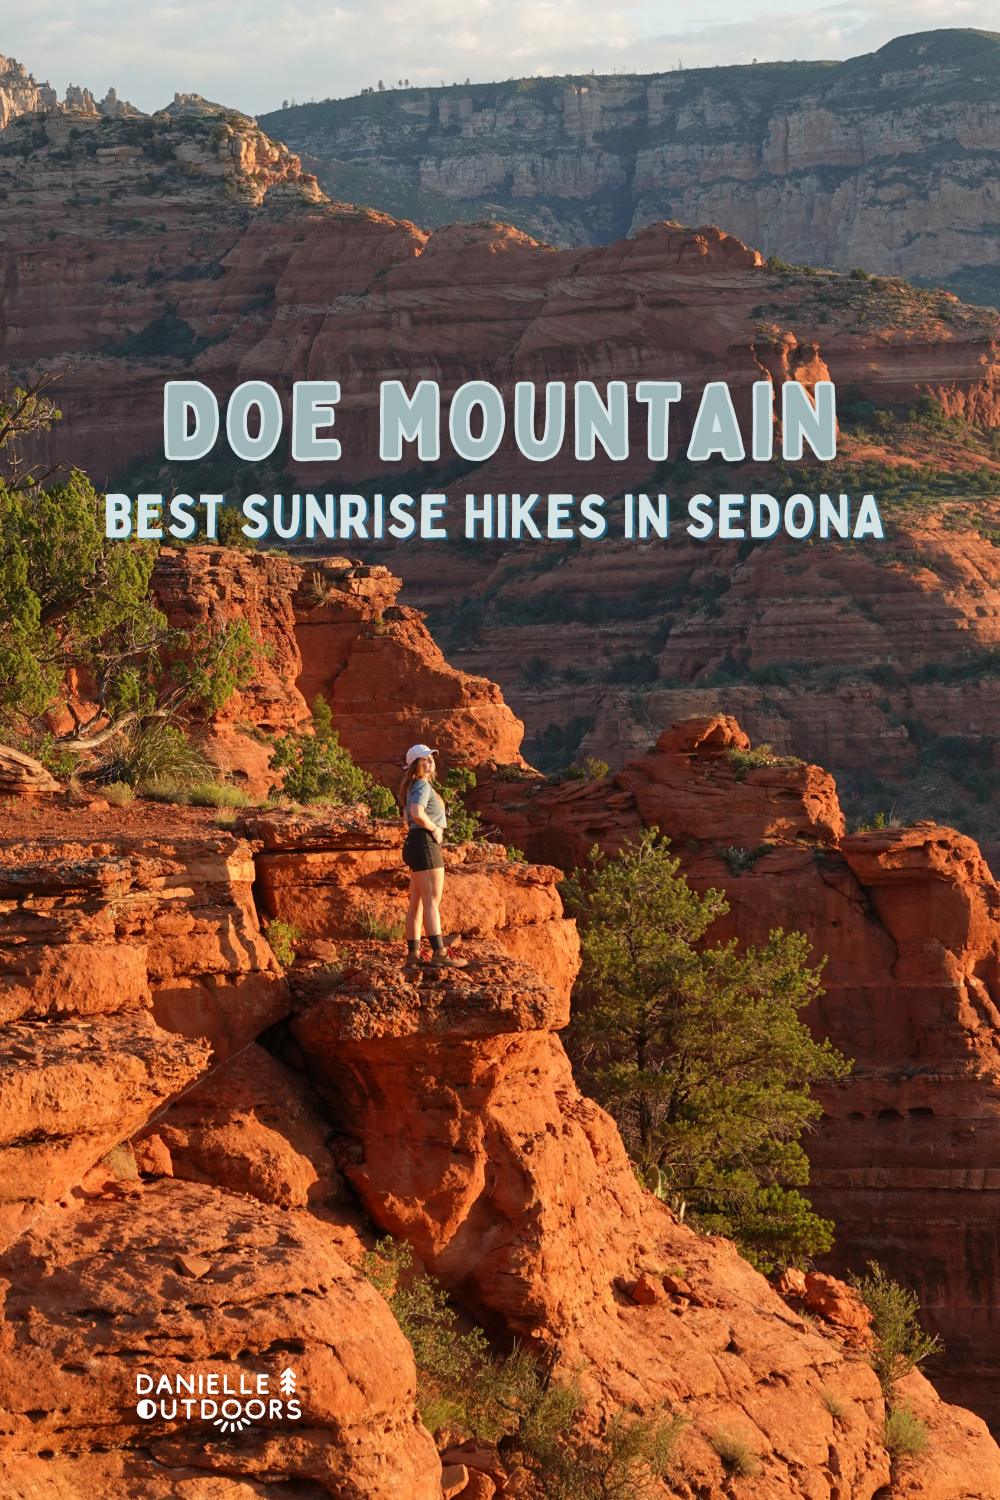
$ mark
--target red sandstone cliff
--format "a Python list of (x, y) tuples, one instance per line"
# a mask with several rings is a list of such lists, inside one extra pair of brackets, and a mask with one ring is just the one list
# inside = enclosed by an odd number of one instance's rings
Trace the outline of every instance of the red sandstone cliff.
[[(157, 585), (167, 608), (242, 610), (274, 648), (267, 672), (214, 734), (224, 753), (263, 748), (231, 727), (248, 719), (273, 729), (304, 711), (305, 698), (325, 688), (344, 738), (362, 763), (392, 782), (413, 725), (485, 774), (478, 795), (486, 820), (532, 857), (565, 868), (582, 862), (594, 841), (609, 849), (653, 823), (669, 834), (694, 882), (726, 887), (731, 910), (724, 932), (756, 943), (775, 925), (806, 930), (818, 955), (830, 954), (817, 1027), (858, 1063), (848, 1083), (830, 1090), (819, 1132), (808, 1144), (814, 1161), (813, 1198), (841, 1226), (835, 1268), (858, 1267), (875, 1248), (902, 1280), (915, 1280), (929, 1318), (950, 1351), (938, 1370), (943, 1389), (995, 1418), (991, 1326), (977, 1311), (983, 1291), (998, 1281), (991, 1236), (989, 1141), (995, 1112), (996, 890), (971, 841), (949, 831), (872, 834), (848, 839), (832, 777), (806, 764), (752, 768), (740, 780), (724, 756), (727, 745), (748, 743), (731, 720), (707, 718), (663, 735), (658, 749), (602, 783), (571, 782), (551, 788), (527, 771), (507, 782), (490, 777), (487, 750), (506, 734), (496, 760), (515, 760), (518, 729), (499, 699), (483, 699), (484, 721), (453, 705), (469, 680), (446, 667), (416, 616), (393, 621), (395, 581), (380, 569), (345, 569), (345, 559), (317, 570), (323, 587), (289, 561), (194, 548), (160, 559)], [(401, 914), (406, 881), (398, 861), (398, 832), (334, 837), (310, 822), (277, 816), (247, 825), (256, 853), (258, 900), (266, 917), (294, 921), (308, 938), (342, 938), (354, 934), (361, 905)], [(559, 913), (550, 873), (465, 857), (453, 861), (445, 909), (446, 924), (501, 943), (507, 953), (541, 966), (556, 991), (566, 996), (574, 973), (575, 934)], [(894, 866), (893, 906), (880, 893), (886, 880), (864, 852), (880, 842), (910, 852)], [(737, 879), (716, 850), (770, 847)], [(934, 935), (900, 960), (907, 923)], [(933, 1255), (914, 1258), (929, 1223), (936, 1225)], [(341, 696), (339, 683), (353, 675), (368, 697)], [(424, 701), (401, 712), (400, 684)], [(919, 1152), (920, 1161), (902, 1170), (899, 1152)], [(381, 653), (378, 671), (367, 667), (370, 652)]]
[[(397, 827), (351, 812), (247, 811), (233, 834), (213, 830), (196, 810), (81, 810), (51, 798), (4, 823), (1, 1193), (5, 1311), (0, 1328), (0, 1456), (9, 1493), (28, 1496), (40, 1481), (160, 1500), (177, 1477), (207, 1472), (221, 1488), (271, 1477), (331, 1494), (438, 1496), (441, 1462), (413, 1414), (413, 1364), (384, 1307), (349, 1266), (376, 1228), (404, 1234), (462, 1304), (501, 1339), (513, 1334), (585, 1361), (590, 1422), (623, 1403), (668, 1400), (691, 1418), (674, 1493), (701, 1496), (724, 1477), (710, 1440), (717, 1427), (734, 1424), (752, 1445), (774, 1494), (811, 1496), (822, 1483), (867, 1500), (889, 1479), (877, 1383), (834, 1329), (811, 1330), (722, 1242), (698, 1239), (636, 1183), (611, 1120), (577, 1092), (559, 1038), (577, 965), (576, 931), (562, 916), (553, 865), (510, 864), (501, 846), (461, 846), (450, 854), (445, 919), (465, 935), (470, 969), (416, 986), (401, 977), (398, 952), (359, 936), (366, 912), (392, 917), (406, 896)], [(425, 735), (483, 771), (483, 810), (524, 848), (576, 864), (595, 837), (609, 846), (651, 820), (700, 851), (689, 859), (691, 878), (722, 883), (714, 842), (774, 843), (731, 899), (730, 929), (747, 938), (774, 919), (815, 932), (817, 944), (844, 928), (818, 1024), (840, 1041), (859, 1011), (879, 1017), (864, 1070), (828, 1103), (824, 1128), (842, 1176), (827, 1183), (817, 1158), (817, 1196), (838, 1191), (846, 1243), (870, 1251), (875, 1237), (859, 1229), (852, 1163), (835, 1123), (893, 1074), (901, 1045), (888, 1018), (921, 1014), (919, 1048), (977, 1104), (989, 1031), (993, 888), (971, 845), (928, 856), (944, 902), (916, 927), (952, 924), (899, 965), (908, 891), (921, 879), (921, 838), (906, 835), (898, 858), (876, 841), (846, 840), (832, 778), (814, 766), (762, 767), (737, 780), (724, 751), (746, 739), (731, 721), (708, 720), (663, 737), (660, 750), (604, 783), (549, 788), (518, 762), (519, 727), (494, 687), (448, 668), (414, 612), (397, 609), (392, 576), (339, 559), (307, 571), (285, 560), (205, 548), (162, 555), (154, 588), (176, 623), (242, 616), (271, 654), (257, 679), (208, 730), (219, 753), (260, 745), (245, 733), (299, 723), (315, 690), (328, 696), (344, 740), (366, 767), (389, 776), (413, 735)], [(283, 1419), (235, 1439), (205, 1437), (135, 1412), (130, 1384), (137, 1362), (204, 1374), (218, 1357), (273, 1380), (293, 1353), (304, 1393), (306, 1426)], [(919, 1377), (911, 1394), (934, 1432), (933, 1454), (913, 1481), (925, 1495), (1000, 1495), (996, 1453), (977, 1418), (944, 1406)], [(949, 1281), (931, 1314), (954, 1342), (948, 1378), (967, 1400), (974, 1347), (955, 1340), (966, 1308)], [(292, 921), (304, 931), (290, 991), (260, 930), (260, 918)], [(913, 1184), (896, 1193), (899, 1223), (928, 1215)], [(655, 1276), (681, 1265), (694, 1297), (672, 1300)], [(849, 1413), (835, 1429), (823, 1388), (835, 1388)], [(645, 1275), (654, 1302), (639, 1306), (627, 1290)], [(351, 962), (332, 974), (323, 965), (344, 945)], [(884, 913), (863, 884), (887, 886)], [(488, 775), (500, 760), (513, 782)]]
[[(245, 865), (251, 850), (272, 908), (283, 900), (280, 872), (297, 862), (324, 932), (350, 933), (359, 893), (391, 902), (395, 833), (380, 834), (354, 813), (245, 815), (238, 839), (219, 836), (194, 809), (159, 809), (147, 823), (142, 860), (125, 855), (114, 812), (102, 841), (84, 842), (94, 812), (49, 808), (34, 839), (30, 866), (9, 835), (27, 820), (10, 814), (1, 833), (12, 868), (5, 953), (22, 952), (27, 928), (42, 956), (57, 912), (74, 911), (93, 944), (113, 911), (136, 937), (131, 1010), (109, 989), (50, 987), (43, 964), (18, 970), (19, 1016), (1, 1031), (5, 1140), (0, 1149), (0, 1183), (19, 1181), (26, 1135), (50, 1170), (32, 1179), (30, 1208), (11, 1226), (0, 1262), (0, 1484), (5, 1495), (105, 1493), (154, 1500), (210, 1482), (222, 1500), (240, 1500), (279, 1480), (290, 1496), (440, 1497), (441, 1461), (413, 1413), (413, 1360), (382, 1302), (350, 1266), (374, 1228), (406, 1233), (423, 1259), (495, 1333), (515, 1332), (542, 1349), (558, 1339), (574, 1366), (582, 1358), (590, 1422), (624, 1403), (666, 1400), (690, 1418), (671, 1488), (680, 1497), (723, 1494), (724, 1472), (711, 1441), (720, 1427), (738, 1431), (757, 1455), (768, 1494), (811, 1497), (821, 1485), (866, 1500), (890, 1480), (877, 1383), (833, 1323), (806, 1324), (722, 1241), (697, 1237), (636, 1183), (611, 1120), (578, 1093), (555, 1029), (566, 1023), (573, 952), (551, 959), (543, 935), (564, 926), (549, 869), (505, 868), (465, 847), (449, 879), (472, 882), (472, 899), (456, 906), (471, 967), (413, 983), (401, 977), (398, 950), (363, 938), (339, 938), (352, 960), (337, 974), (325, 969), (329, 941), (305, 939), (289, 992), (279, 979), (274, 1005), (255, 1015), (218, 966), (220, 921), (245, 911)], [(265, 1421), (230, 1437), (164, 1412), (135, 1413), (135, 1370), (207, 1377), (221, 1367), (276, 1382), (282, 1368), (295, 1367), (304, 1418)], [(976, 1417), (943, 1404), (919, 1376), (907, 1392), (933, 1432), (930, 1456), (906, 1481), (915, 1495), (974, 1498), (1000, 1495), (1000, 1456)], [(156, 1089), (117, 1096), (109, 1081), (125, 1067), (140, 1022)], [(216, 974), (199, 1005), (175, 1009), (180, 974)], [(672, 1295), (656, 1278), (681, 1267), (691, 1295)], [(262, 1027), (286, 1063), (245, 1041)], [(103, 1100), (104, 1134), (85, 1105)], [(244, 1047), (226, 1057), (220, 1031)], [(134, 1142), (98, 1161), (123, 1134)]]
[[(733, 719), (717, 716), (690, 720), (661, 735), (656, 749), (603, 782), (501, 784), (488, 790), (488, 815), (533, 857), (580, 865), (595, 842), (610, 853), (651, 824), (669, 836), (693, 885), (725, 889), (730, 912), (710, 933), (758, 945), (775, 926), (807, 933), (816, 959), (827, 954), (823, 996), (811, 1021), (856, 1063), (849, 1078), (820, 1091), (825, 1110), (816, 1135), (805, 1141), (813, 1166), (809, 1196), (839, 1227), (830, 1266), (840, 1274), (875, 1255), (920, 1295), (928, 1325), (941, 1332), (947, 1350), (935, 1369), (935, 1383), (996, 1423), (999, 1411), (993, 1300), (1000, 1271), (995, 1248), (999, 1175), (993, 1170), (1000, 1056), (1000, 890), (972, 840), (930, 823), (846, 837), (833, 779), (816, 766), (778, 764), (739, 771), (730, 765), (725, 751), (749, 743)], [(722, 856), (727, 848), (758, 852), (751, 868), (736, 876)]]
[(480, 767), (494, 760), (517, 763), (523, 729), (493, 682), (452, 669), (422, 624), (422, 614), (394, 604), (401, 583), (382, 566), (368, 567), (344, 557), (327, 557), (303, 566), (284, 558), (212, 547), (161, 549), (152, 579), (153, 592), (172, 625), (183, 628), (245, 620), (262, 651), (252, 684), (232, 697), (204, 727), (209, 754), (262, 795), (279, 779), (266, 768), (272, 748), (253, 734), (274, 735), (302, 724), (318, 694), (330, 703), (341, 742), (376, 779), (395, 790), (408, 746), (422, 740), (439, 748), (443, 765)]
[[(39, 446), (45, 456), (69, 459), (104, 484), (126, 464), (162, 456), (163, 380), (188, 373), (210, 384), (223, 401), (244, 378), (268, 379), (288, 398), (295, 379), (338, 379), (343, 392), (336, 419), (344, 454), (334, 469), (340, 485), (378, 476), (378, 382), (394, 371), (439, 381), (445, 403), (460, 383), (477, 375), (497, 383), (511, 402), (515, 381), (683, 378), (684, 399), (674, 424), (673, 453), (680, 450), (705, 382), (726, 379), (745, 418), (754, 379), (832, 379), (883, 401), (911, 400), (919, 391), (939, 392), (950, 409), (992, 426), (998, 419), (995, 314), (922, 297), (900, 283), (870, 285), (829, 273), (809, 277), (768, 270), (758, 252), (712, 226), (690, 231), (662, 222), (606, 247), (558, 252), (503, 224), (453, 225), (429, 235), (406, 222), (325, 202), (296, 158), (248, 123), (235, 126), (214, 115), (129, 121), (80, 114), (17, 118), (5, 129), (0, 186), (8, 195), (1, 259), (3, 292), (0, 361), (15, 368), (69, 368), (58, 392), (65, 420)], [(544, 470), (549, 489), (609, 494), (651, 481), (642, 410), (635, 406), (632, 456), (628, 464), (578, 463), (568, 451)], [(509, 428), (497, 456), (476, 472), (475, 490), (525, 490), (524, 466)], [(452, 458), (445, 427), (441, 461)], [(72, 287), (72, 296), (53, 296), (53, 286)]]

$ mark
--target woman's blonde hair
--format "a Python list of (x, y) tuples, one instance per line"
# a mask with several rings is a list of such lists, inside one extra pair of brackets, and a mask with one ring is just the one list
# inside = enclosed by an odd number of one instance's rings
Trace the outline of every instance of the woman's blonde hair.
[(419, 768), (424, 760), (434, 760), (433, 756), (428, 757), (418, 757), (407, 767), (397, 793), (397, 800), (400, 806), (405, 810), (407, 803), (407, 794), (415, 781), (423, 778)]

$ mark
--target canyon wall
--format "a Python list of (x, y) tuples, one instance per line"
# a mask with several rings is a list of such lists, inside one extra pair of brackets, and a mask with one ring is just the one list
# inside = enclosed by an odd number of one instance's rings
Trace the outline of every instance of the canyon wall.
[[(841, 1275), (875, 1257), (920, 1295), (927, 1326), (941, 1333), (946, 1348), (932, 1374), (941, 1390), (966, 1401), (995, 1425), (1000, 1424), (1000, 1369), (996, 1365), (995, 1291), (1000, 1273), (996, 1253), (1000, 1176), (993, 1168), (1000, 1101), (1000, 890), (973, 841), (946, 827), (924, 824), (846, 836), (833, 778), (815, 766), (774, 764), (743, 770), (730, 764), (727, 750), (750, 745), (733, 719), (718, 715), (688, 720), (660, 737), (656, 748), (607, 780), (548, 787), (537, 781), (498, 784), (489, 789), (487, 811), (507, 837), (536, 857), (580, 866), (594, 844), (611, 853), (652, 825), (670, 838), (684, 873), (695, 887), (725, 889), (729, 910), (708, 935), (760, 946), (775, 927), (806, 932), (816, 961), (825, 958), (824, 995), (808, 1018), (818, 1037), (827, 1037), (855, 1063), (849, 1078), (817, 1090), (825, 1111), (814, 1135), (803, 1138), (813, 1166), (808, 1197), (837, 1224), (837, 1247), (823, 1263)], [(730, 856), (749, 853), (748, 866), (737, 873)]]
[[(405, 582), (397, 607), (430, 610), (436, 638), (460, 665), (499, 682), (528, 728), (528, 750), (548, 771), (593, 754), (619, 769), (680, 714), (718, 710), (741, 713), (753, 735), (835, 768), (852, 817), (892, 811), (958, 823), (998, 858), (1000, 835), (992, 765), (968, 765), (953, 779), (939, 762), (924, 766), (920, 739), (965, 738), (970, 755), (989, 726), (995, 674), (976, 665), (992, 647), (997, 458), (989, 437), (998, 416), (995, 315), (892, 282), (774, 270), (732, 235), (658, 225), (608, 247), (555, 252), (502, 225), (457, 225), (430, 235), (386, 216), (328, 203), (298, 160), (252, 125), (189, 99), (147, 121), (52, 112), (15, 118), (3, 133), (0, 178), (7, 196), (0, 236), (0, 357), (16, 378), (56, 369), (62, 419), (36, 448), (38, 461), (82, 464), (98, 485), (245, 493), (355, 485), (368, 493), (404, 483), (377, 462), (378, 383), (387, 372), (439, 379), (445, 404), (462, 380), (486, 374), (510, 397), (514, 382), (684, 375), (685, 398), (672, 415), (671, 454), (680, 454), (703, 382), (727, 379), (745, 420), (752, 380), (833, 376), (843, 397), (838, 466), (822, 478), (807, 464), (700, 470), (679, 460), (656, 466), (645, 455), (645, 409), (632, 405), (629, 461), (577, 462), (567, 450), (544, 471), (549, 487), (571, 493), (669, 490), (674, 534), (669, 542), (465, 546), (357, 543), (362, 565), (388, 564)], [(236, 465), (222, 441), (196, 466), (161, 463), (163, 382), (191, 376), (210, 384), (223, 403), (241, 379), (268, 378), (288, 401), (293, 379), (336, 377), (344, 389), (336, 420), (345, 455), (337, 466)], [(685, 497), (699, 486), (786, 490), (825, 483), (856, 498), (871, 487), (889, 528), (885, 543), (692, 543), (683, 531)], [(445, 437), (441, 464), (404, 481), (453, 493), (524, 491), (528, 478), (508, 427), (498, 454), (482, 466), (457, 465)], [(930, 429), (901, 419), (927, 396), (949, 420)], [(852, 404), (884, 419), (885, 428), (854, 426)], [(536, 743), (554, 725), (556, 749)]]
[[(104, 487), (129, 464), (136, 482), (229, 489), (284, 487), (281, 463), (236, 466), (222, 438), (199, 468), (162, 464), (162, 389), (166, 378), (199, 378), (225, 403), (239, 381), (257, 377), (274, 383), (287, 407), (293, 380), (336, 378), (343, 389), (335, 420), (343, 451), (337, 466), (291, 465), (298, 485), (387, 484), (378, 456), (379, 382), (396, 372), (439, 381), (444, 401), (476, 374), (498, 383), (509, 406), (516, 381), (683, 378), (683, 398), (672, 415), (671, 453), (686, 439), (705, 382), (728, 380), (742, 421), (749, 417), (750, 385), (758, 379), (814, 381), (827, 376), (871, 401), (905, 403), (931, 393), (949, 410), (988, 428), (999, 421), (995, 313), (916, 292), (902, 283), (768, 269), (758, 252), (712, 226), (694, 232), (661, 223), (605, 248), (557, 252), (502, 224), (454, 225), (429, 235), (404, 221), (328, 203), (296, 157), (239, 116), (235, 123), (206, 107), (202, 113), (115, 120), (81, 113), (21, 116), (2, 133), (0, 189), (7, 193), (0, 251), (0, 360), (15, 372), (62, 371), (57, 393), (64, 417), (37, 445), (39, 460), (76, 463)], [(632, 402), (632, 453), (626, 462), (576, 461), (569, 442), (544, 471), (547, 486), (577, 494), (659, 487), (645, 444), (646, 411)], [(457, 477), (477, 493), (525, 489), (511, 412), (497, 455), (482, 465), (459, 464), (445, 436), (441, 462), (421, 482)]]
[[(1000, 742), (997, 738), (998, 555), (1000, 508), (994, 498), (882, 506), (891, 530), (886, 543), (748, 541), (690, 540), (672, 495), (673, 533), (668, 541), (628, 542), (613, 538), (583, 547), (519, 545), (497, 555), (483, 544), (460, 563), (452, 550), (425, 545), (379, 549), (377, 556), (405, 579), (400, 599), (427, 612), (428, 622), (451, 660), (468, 671), (489, 670), (526, 726), (526, 759), (549, 773), (597, 756), (619, 771), (679, 718), (720, 712), (735, 715), (754, 741), (820, 763), (835, 773), (842, 805), (852, 827), (877, 813), (949, 823), (976, 839), (991, 862), (1000, 862)], [(942, 437), (943, 463), (955, 457)]]
[(606, 243), (657, 219), (713, 224), (791, 262), (923, 277), (996, 303), (1000, 261), (995, 194), (1000, 123), (995, 101), (1000, 36), (978, 30), (941, 30), (901, 36), (875, 52), (843, 62), (786, 62), (684, 70), (655, 75), (536, 78), (449, 88), (397, 89), (273, 112), (262, 118), (263, 128), (313, 158), (330, 194), (404, 213), (428, 227), (448, 221), (441, 215), (504, 218), (539, 238), (570, 247)]

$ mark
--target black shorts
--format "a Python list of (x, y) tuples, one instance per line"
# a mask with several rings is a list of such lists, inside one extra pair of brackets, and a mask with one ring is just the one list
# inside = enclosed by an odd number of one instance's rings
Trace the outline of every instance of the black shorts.
[(418, 826), (410, 829), (404, 842), (402, 853), (405, 864), (413, 871), (420, 871), (444, 868), (444, 862), (441, 848), (427, 829)]

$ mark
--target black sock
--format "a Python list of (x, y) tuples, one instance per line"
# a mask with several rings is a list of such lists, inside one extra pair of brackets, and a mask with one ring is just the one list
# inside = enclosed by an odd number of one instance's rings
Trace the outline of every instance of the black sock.
[(445, 946), (442, 934), (437, 934), (429, 937), (432, 950), (435, 952), (443, 951)]
[(407, 944), (408, 956), (415, 956), (419, 955), (420, 947), (420, 939), (408, 939)]

